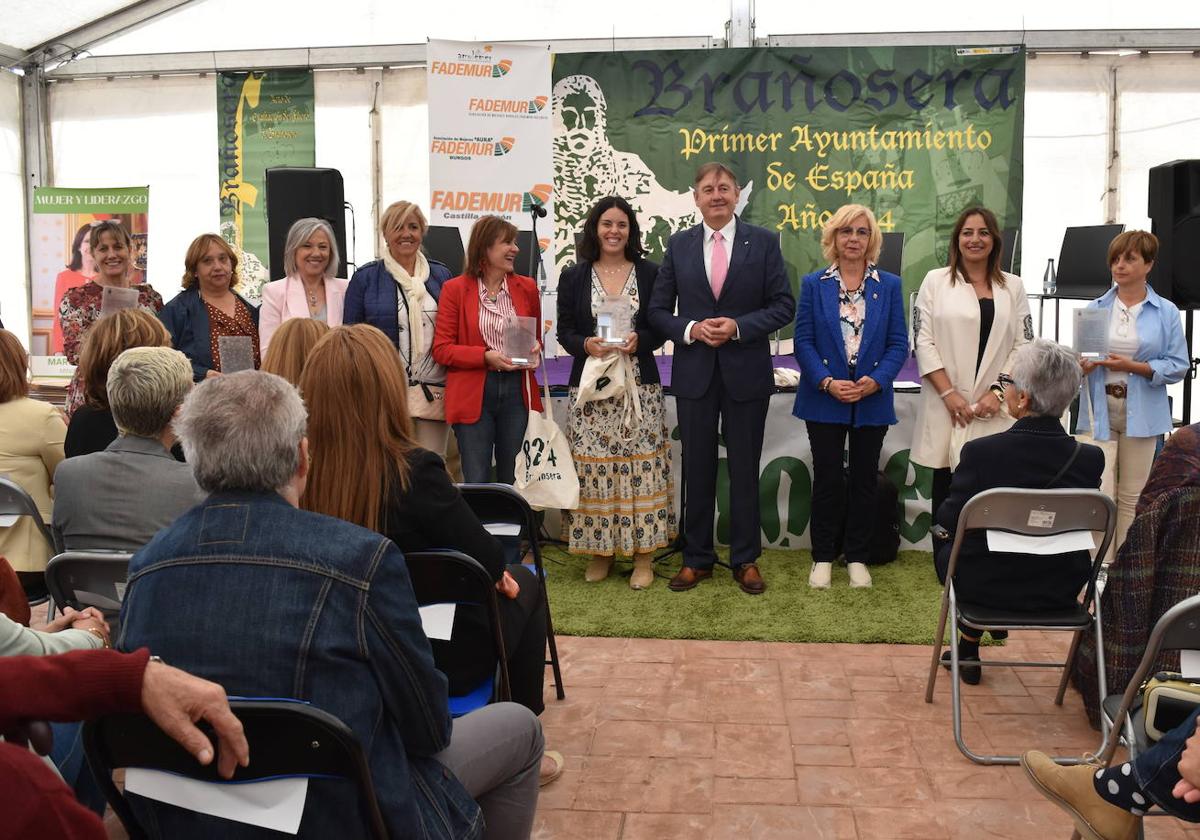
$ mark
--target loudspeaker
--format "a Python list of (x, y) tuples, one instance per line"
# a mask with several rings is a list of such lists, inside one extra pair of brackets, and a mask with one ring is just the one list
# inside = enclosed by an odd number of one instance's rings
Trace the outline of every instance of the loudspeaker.
[(882, 237), (882, 247), (876, 265), (880, 269), (901, 277), (902, 258), (905, 235), (901, 232), (883, 232)]
[(334, 232), (340, 260), (335, 276), (346, 278), (348, 256), (346, 244), (344, 184), (340, 172), (335, 169), (300, 167), (274, 167), (266, 169), (266, 210), (269, 240), (270, 280), (284, 278), (284, 247), (289, 229), (297, 219), (312, 217), (322, 219), (330, 224)]
[(1181, 309), (1200, 309), (1200, 160), (1176, 160), (1149, 169), (1149, 190), (1148, 213), (1152, 220), (1152, 231), (1159, 240), (1160, 249), (1149, 279), (1158, 294), (1172, 301)]

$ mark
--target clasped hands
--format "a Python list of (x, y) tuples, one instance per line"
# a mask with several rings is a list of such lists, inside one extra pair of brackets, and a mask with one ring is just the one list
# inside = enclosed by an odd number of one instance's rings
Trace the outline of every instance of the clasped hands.
[(833, 397), (843, 403), (854, 403), (880, 390), (879, 384), (869, 376), (864, 375), (856, 381), (846, 380), (830, 379), (826, 390)]
[(987, 419), (995, 415), (1000, 409), (1000, 401), (990, 390), (973, 405), (969, 404), (966, 399), (961, 393), (954, 391), (943, 398), (944, 404), (951, 417), (953, 425), (964, 428), (976, 418)]
[(109, 627), (102, 612), (93, 607), (87, 607), (78, 611), (66, 605), (60, 615), (39, 628), (44, 632), (53, 633), (69, 628), (83, 630), (98, 634), (107, 647), (110, 642)]
[(700, 341), (713, 348), (717, 348), (735, 337), (737, 333), (737, 324), (734, 319), (726, 317), (716, 317), (694, 322), (691, 328), (690, 336), (695, 341)]

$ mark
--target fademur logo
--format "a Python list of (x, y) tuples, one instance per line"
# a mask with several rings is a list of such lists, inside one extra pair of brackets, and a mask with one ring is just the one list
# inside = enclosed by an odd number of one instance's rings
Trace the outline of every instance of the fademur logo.
[(435, 137), (431, 140), (430, 149), (431, 154), (444, 156), (452, 159), (466, 160), (504, 156), (512, 150), (516, 142), (514, 137), (503, 137), (499, 139), (484, 137), (467, 138), (457, 137)]
[(549, 200), (552, 190), (550, 184), (536, 184), (526, 193), (433, 190), (431, 197), (431, 209), (441, 211), (468, 211), (501, 214), (510, 213), (528, 212), (532, 205), (542, 206)]
[(509, 59), (496, 59), (492, 54), (492, 45), (487, 45), (481, 48), (474, 48), (468, 51), (457, 53), (454, 61), (444, 61), (438, 60), (430, 61), (429, 68), (431, 74), (438, 75), (499, 78), (508, 74), (514, 63)]
[(539, 96), (532, 99), (474, 98), (469, 99), (468, 110), (472, 115), (492, 114), (515, 115), (529, 115), (541, 113), (549, 101), (547, 96)]

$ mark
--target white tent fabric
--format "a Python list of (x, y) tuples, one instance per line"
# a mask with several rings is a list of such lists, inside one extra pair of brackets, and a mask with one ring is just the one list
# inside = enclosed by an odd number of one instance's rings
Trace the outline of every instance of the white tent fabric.
[(21, 146), (19, 79), (11, 74), (0, 73), (0, 207), (5, 208), (4, 223), (0, 225), (0, 252), (5, 255), (5, 268), (0, 277), (0, 318), (6, 327), (24, 340), (29, 335), (29, 317), (26, 276), (26, 246), (25, 201), (23, 189)]

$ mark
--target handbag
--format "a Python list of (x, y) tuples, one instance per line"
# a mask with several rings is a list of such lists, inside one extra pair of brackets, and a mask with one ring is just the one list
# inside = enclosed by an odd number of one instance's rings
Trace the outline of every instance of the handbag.
[(1184, 678), (1181, 673), (1159, 672), (1144, 682), (1141, 688), (1141, 700), (1146, 734), (1154, 741), (1160, 740), (1163, 736), (1183, 723), (1200, 704), (1200, 684)]
[(421, 382), (410, 383), (407, 387), (407, 399), (408, 411), (411, 418), (422, 419), (434, 421), (445, 421), (445, 386)]
[(621, 399), (622, 424), (627, 432), (633, 432), (636, 420), (641, 420), (640, 396), (632, 366), (634, 362), (629, 355), (614, 351), (599, 357), (589, 356), (584, 365), (576, 398), (576, 406), (586, 402), (608, 399)]
[[(558, 424), (554, 420), (544, 356), (542, 362), (544, 394), (543, 412), (539, 412), (530, 408), (524, 440), (515, 460), (515, 476), (514, 487), (534, 509), (558, 508), (570, 510), (578, 507), (580, 491), (577, 475), (568, 443)], [(526, 383), (534, 377), (531, 371), (524, 378)], [(532, 406), (531, 394), (528, 403)]]

